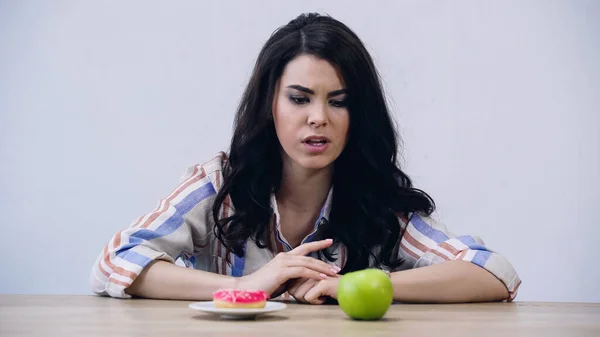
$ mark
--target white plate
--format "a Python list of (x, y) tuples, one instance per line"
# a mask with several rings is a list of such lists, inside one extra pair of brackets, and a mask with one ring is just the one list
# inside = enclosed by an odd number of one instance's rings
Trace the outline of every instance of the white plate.
[(264, 308), (217, 308), (213, 301), (204, 301), (202, 302), (197, 302), (189, 304), (189, 308), (209, 313), (217, 314), (226, 319), (244, 319), (255, 318), (256, 316), (265, 314), (285, 309), (287, 307), (286, 304), (278, 302), (267, 301)]

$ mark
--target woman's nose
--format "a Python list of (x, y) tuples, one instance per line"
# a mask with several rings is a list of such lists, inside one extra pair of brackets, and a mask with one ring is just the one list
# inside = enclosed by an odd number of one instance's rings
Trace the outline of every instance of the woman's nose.
[(315, 105), (311, 110), (310, 108), (308, 119), (308, 124), (312, 126), (313, 127), (319, 127), (326, 126), (327, 124), (327, 106), (325, 105), (319, 104), (315, 104)]

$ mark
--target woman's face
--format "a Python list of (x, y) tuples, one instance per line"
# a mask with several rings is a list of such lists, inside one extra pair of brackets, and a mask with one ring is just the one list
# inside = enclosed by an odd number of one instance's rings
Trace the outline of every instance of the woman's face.
[(326, 168), (338, 158), (345, 146), (349, 125), (349, 114), (345, 104), (346, 95), (344, 85), (336, 69), (327, 61), (308, 55), (301, 55), (289, 62), (286, 66), (277, 86), (273, 106), (273, 119), (277, 135), (283, 150), (282, 157), (284, 165), (313, 170)]

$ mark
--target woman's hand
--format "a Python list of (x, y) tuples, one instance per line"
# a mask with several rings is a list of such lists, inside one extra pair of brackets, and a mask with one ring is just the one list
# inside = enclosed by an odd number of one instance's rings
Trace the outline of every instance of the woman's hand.
[(242, 289), (253, 289), (262, 290), (272, 295), (277, 289), (289, 280), (294, 279), (307, 279), (319, 281), (327, 279), (330, 276), (336, 276), (340, 269), (336, 267), (314, 258), (305, 255), (324, 249), (332, 245), (333, 241), (330, 239), (303, 244), (288, 252), (279, 254), (265, 265), (253, 273), (240, 278), (236, 287)]
[(340, 277), (339, 275), (338, 275), (321, 280), (307, 279), (299, 279), (294, 282), (288, 290), (288, 293), (301, 303), (320, 304), (324, 303), (327, 297), (329, 297), (337, 299), (337, 289)]

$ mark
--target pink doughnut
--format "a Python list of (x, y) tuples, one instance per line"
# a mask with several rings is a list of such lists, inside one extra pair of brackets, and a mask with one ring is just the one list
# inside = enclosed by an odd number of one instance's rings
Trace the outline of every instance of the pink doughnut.
[(213, 302), (217, 308), (264, 308), (269, 295), (265, 292), (260, 290), (256, 291), (229, 289), (221, 289), (213, 292)]

